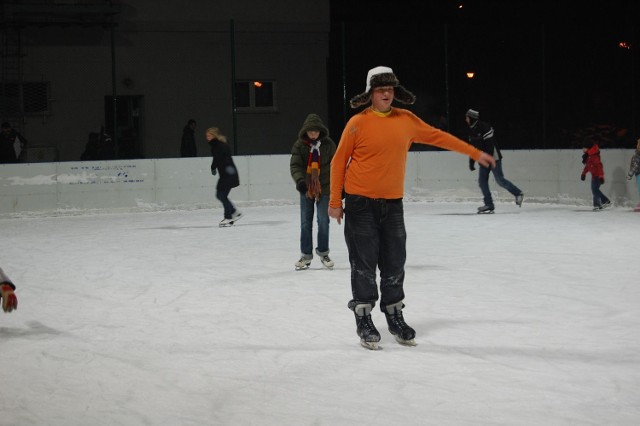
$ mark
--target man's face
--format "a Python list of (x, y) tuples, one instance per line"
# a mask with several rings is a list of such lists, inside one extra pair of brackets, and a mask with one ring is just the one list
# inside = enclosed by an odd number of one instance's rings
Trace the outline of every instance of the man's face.
[(384, 86), (380, 87), (377, 87), (372, 90), (372, 105), (375, 110), (382, 112), (387, 112), (391, 109), (391, 105), (393, 101), (395, 92), (393, 86)]

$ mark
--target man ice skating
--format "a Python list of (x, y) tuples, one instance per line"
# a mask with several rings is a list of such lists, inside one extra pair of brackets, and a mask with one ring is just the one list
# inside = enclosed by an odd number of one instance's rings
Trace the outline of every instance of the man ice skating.
[[(478, 183), (483, 195), (484, 205), (478, 208), (478, 213), (493, 213), (495, 208), (489, 186), (489, 174), (493, 173), (495, 179), (497, 184), (511, 193), (515, 198), (515, 203), (521, 208), (524, 196), (523, 192), (511, 182), (504, 177), (502, 166), (502, 155), (496, 141), (493, 127), (483, 121), (479, 120), (480, 115), (478, 111), (469, 108), (466, 114), (465, 119), (469, 127), (469, 143), (493, 157), (496, 163), (494, 168), (485, 167), (481, 165), (478, 177)], [(469, 158), (469, 170), (475, 171), (475, 162), (473, 158)]]
[[(391, 108), (394, 100), (406, 104), (414, 104), (415, 96), (402, 86), (390, 67), (378, 66), (368, 71), (365, 91), (351, 99), (350, 106), (355, 108), (372, 103), (369, 107), (352, 117), (345, 126), (331, 165), (329, 216), (337, 220), (338, 224), (345, 218), (344, 233), (350, 261), (352, 298), (347, 305), (354, 313), (361, 344), (368, 349), (377, 349), (381, 337), (373, 322), (371, 313), (379, 297), (381, 310), (385, 315), (389, 331), (400, 344), (414, 345), (415, 330), (406, 323), (403, 316), (405, 294), (403, 289), (406, 257), (406, 236), (403, 205), (404, 182), (407, 154), (413, 142), (436, 146), (469, 156), (488, 168), (496, 164), (493, 158), (467, 143), (426, 123), (407, 109)], [(380, 297), (376, 281), (377, 268), (380, 270)], [(345, 193), (344, 208), (342, 202), (343, 189)]]

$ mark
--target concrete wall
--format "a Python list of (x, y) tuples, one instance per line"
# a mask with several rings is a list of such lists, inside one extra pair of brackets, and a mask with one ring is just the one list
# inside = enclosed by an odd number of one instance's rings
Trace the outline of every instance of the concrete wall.
[[(218, 178), (210, 174), (210, 158), (181, 158), (173, 159), (120, 160), (116, 161), (0, 164), (0, 215), (32, 212), (65, 213), (90, 210), (138, 211), (170, 209), (220, 208), (220, 203), (215, 198), (215, 187)], [(543, 202), (591, 206), (591, 194), (588, 181), (582, 183), (580, 176), (582, 169), (581, 152), (577, 150), (546, 150), (524, 151), (504, 151), (503, 169), (505, 176), (524, 191), (526, 203)], [(476, 180), (479, 172), (469, 172), (467, 158), (448, 151), (423, 152), (409, 152), (406, 177), (406, 199), (466, 201), (481, 201), (481, 195)], [(232, 191), (230, 198), (239, 204), (297, 203), (298, 196), (289, 173), (289, 155), (236, 156), (235, 161), (239, 169), (241, 185)], [(608, 150), (602, 152), (606, 181), (602, 188), (615, 204), (621, 206), (634, 206), (638, 199), (635, 181), (627, 181), (625, 177), (633, 150)], [(497, 202), (512, 202), (514, 198), (491, 179), (490, 184)]]

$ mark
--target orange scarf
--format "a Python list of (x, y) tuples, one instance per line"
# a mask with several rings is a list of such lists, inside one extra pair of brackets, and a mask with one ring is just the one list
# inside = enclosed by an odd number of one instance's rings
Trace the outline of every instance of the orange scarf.
[(305, 143), (310, 147), (310, 151), (308, 160), (306, 181), (308, 189), (306, 195), (310, 199), (319, 200), (321, 192), (321, 185), (319, 180), (320, 172), (320, 160), (321, 156), (320, 151), (321, 141), (310, 141), (305, 139)]

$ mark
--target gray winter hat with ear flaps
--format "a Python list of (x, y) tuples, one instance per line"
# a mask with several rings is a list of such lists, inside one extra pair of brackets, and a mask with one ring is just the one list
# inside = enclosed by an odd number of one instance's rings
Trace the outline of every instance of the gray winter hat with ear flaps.
[(389, 86), (394, 87), (394, 99), (403, 104), (413, 104), (416, 99), (415, 95), (399, 84), (399, 81), (391, 68), (383, 66), (379, 66), (369, 70), (367, 76), (366, 91), (354, 97), (350, 100), (350, 105), (353, 109), (371, 102), (371, 90), (377, 87), (384, 87)]

